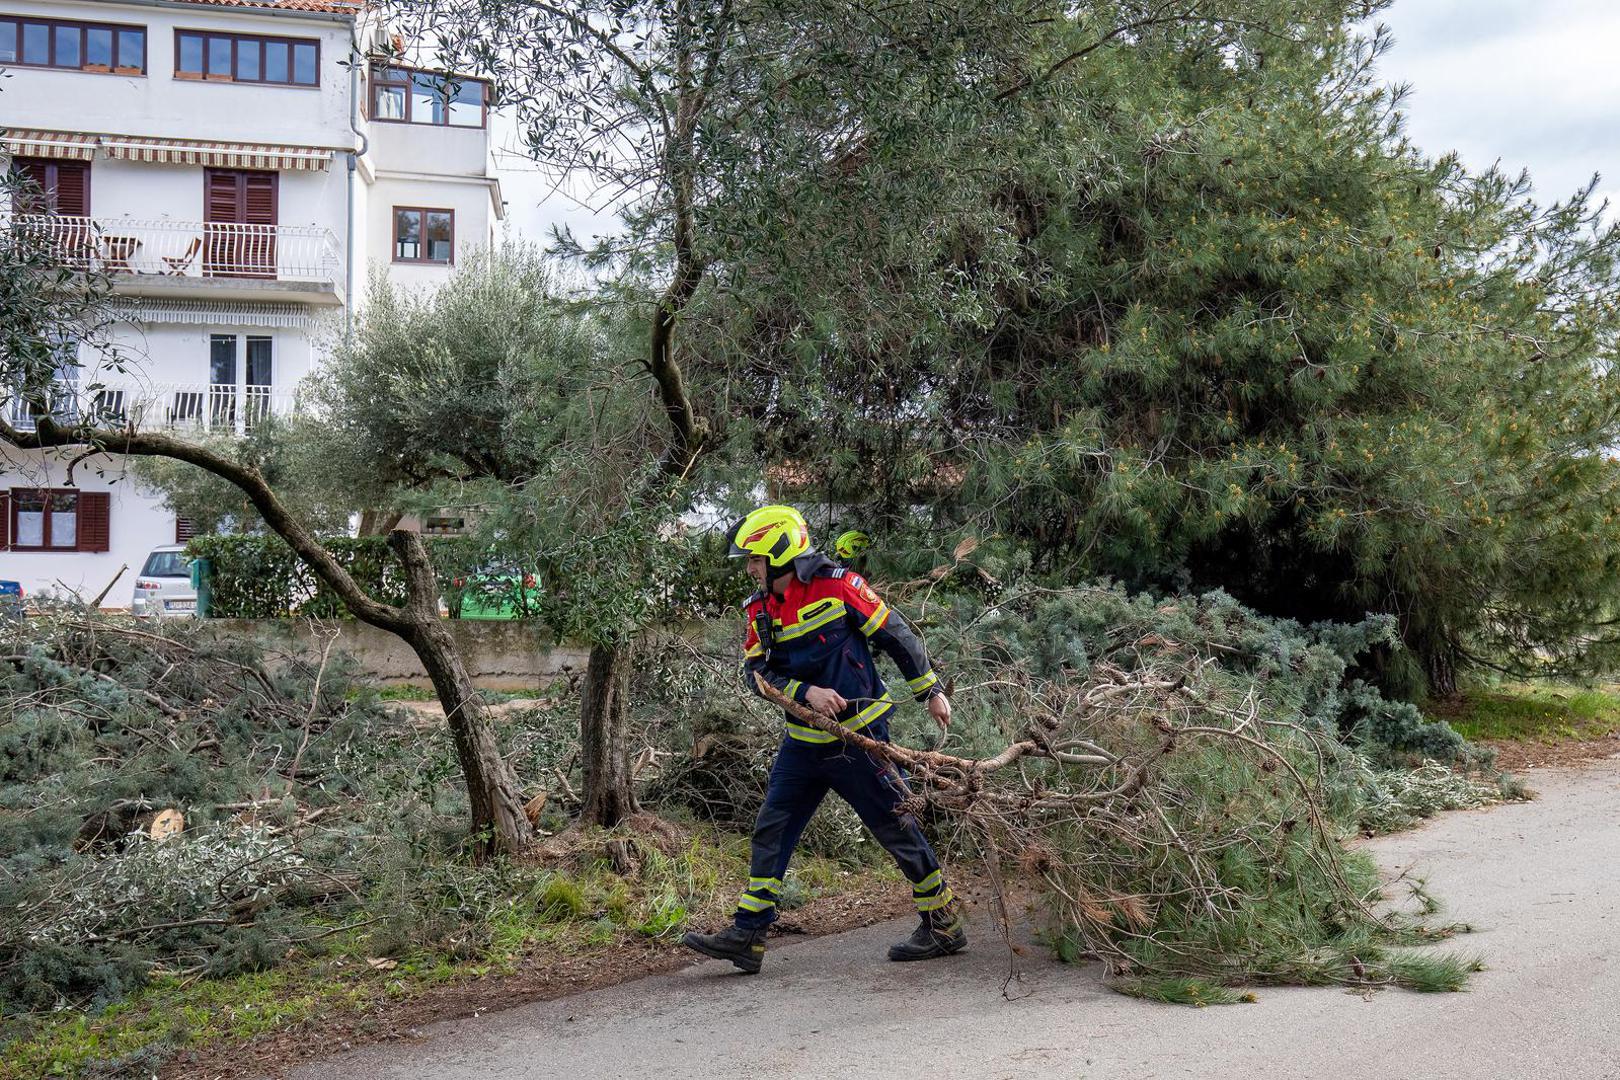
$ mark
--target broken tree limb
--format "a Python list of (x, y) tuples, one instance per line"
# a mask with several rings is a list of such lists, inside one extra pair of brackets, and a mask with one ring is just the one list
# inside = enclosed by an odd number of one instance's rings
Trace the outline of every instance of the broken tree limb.
[[(1162, 736), (1157, 749), (1132, 765), (1082, 739), (1055, 745), (1044, 739), (1031, 738), (1014, 742), (994, 756), (973, 760), (937, 751), (917, 750), (876, 740), (788, 698), (756, 673), (754, 678), (762, 696), (790, 713), (800, 722), (834, 736), (880, 758), (907, 769), (921, 779), (943, 785), (943, 795), (965, 797), (982, 794), (978, 789), (984, 776), (1005, 768), (1025, 757), (1044, 757), (1066, 764), (1095, 764), (1110, 767), (1124, 766), (1127, 778), (1112, 790), (1082, 795), (1052, 795), (1026, 804), (1032, 807), (1077, 802), (1093, 802), (1128, 796), (1141, 788), (1149, 764), (1173, 750), (1176, 732), (1167, 725), (1161, 728)], [(1098, 703), (1108, 701), (1128, 690), (1169, 692), (1180, 688), (1181, 681), (1161, 679), (1099, 687), (1095, 694)], [(1082, 744), (1100, 752), (1073, 756), (1057, 747)]]

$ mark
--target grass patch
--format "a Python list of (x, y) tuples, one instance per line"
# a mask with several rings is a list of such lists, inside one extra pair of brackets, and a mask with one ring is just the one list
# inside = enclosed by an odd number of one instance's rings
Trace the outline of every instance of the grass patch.
[(1510, 740), (1552, 742), (1567, 740), (1588, 741), (1607, 737), (1620, 730), (1620, 687), (1585, 688), (1564, 686), (1505, 686), (1500, 688), (1464, 692), (1457, 701), (1437, 704), (1430, 710), (1469, 740)]
[(437, 701), (437, 695), (430, 687), (411, 684), (391, 684), (372, 688), (358, 686), (351, 689), (350, 694), (355, 697), (369, 694), (374, 695), (377, 700), (386, 701)]
[[(175, 1052), (231, 1045), (337, 1014), (362, 1014), (445, 983), (512, 972), (537, 955), (572, 957), (622, 948), (627, 942), (650, 939), (673, 944), (690, 925), (724, 919), (747, 875), (748, 838), (739, 835), (703, 832), (674, 854), (643, 850), (639, 874), (624, 878), (588, 844), (561, 866), (510, 864), (495, 868), (444, 865), (424, 875), (420, 887), (441, 897), (442, 907), (463, 907), (440, 927), (387, 919), (361, 930), (324, 937), (305, 953), (272, 970), (215, 978), (160, 976), (116, 1004), (102, 1008), (0, 1017), (0, 1079), (152, 1074)], [(868, 874), (891, 877), (880, 871), (850, 872), (834, 860), (802, 853), (787, 879), (799, 903), (863, 885)]]
[(121, 1075), (153, 1072), (175, 1050), (226, 1041), (244, 1041), (266, 1032), (281, 1029), (337, 1009), (353, 1009), (371, 996), (365, 984), (335, 976), (328, 965), (309, 965), (302, 968), (241, 975), (221, 980), (160, 979), (123, 1001), (94, 1014), (72, 1010), (57, 1012), (33, 1025), (32, 1034), (8, 1042), (0, 1050), (0, 1076), (8, 1080), (47, 1076)]

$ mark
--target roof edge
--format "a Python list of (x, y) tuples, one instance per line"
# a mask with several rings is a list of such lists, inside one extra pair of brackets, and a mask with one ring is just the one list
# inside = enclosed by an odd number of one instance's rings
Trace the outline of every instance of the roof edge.
[(330, 22), (343, 24), (355, 22), (370, 8), (369, 0), (354, 5), (333, 3), (330, 10), (280, 6), (269, 0), (240, 0), (236, 2), (216, 0), (111, 0), (119, 5), (191, 12), (210, 11), (255, 16), (283, 16), (313, 21)]

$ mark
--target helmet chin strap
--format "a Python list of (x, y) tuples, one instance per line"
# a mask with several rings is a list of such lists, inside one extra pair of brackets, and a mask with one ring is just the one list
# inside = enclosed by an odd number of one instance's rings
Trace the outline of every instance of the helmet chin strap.
[(766, 578), (766, 592), (774, 592), (774, 586), (779, 579), (794, 572), (794, 560), (790, 560), (781, 567), (771, 566), (767, 561)]

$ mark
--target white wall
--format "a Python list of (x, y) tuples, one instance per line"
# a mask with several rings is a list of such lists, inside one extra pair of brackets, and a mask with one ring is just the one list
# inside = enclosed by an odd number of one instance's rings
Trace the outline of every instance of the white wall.
[[(210, 336), (216, 334), (271, 336), (273, 385), (277, 393), (291, 394), (315, 365), (317, 329), (293, 327), (259, 327), (221, 322), (205, 324), (122, 324), (114, 331), (114, 343), (127, 362), (127, 372), (112, 371), (87, 351), (81, 358), (81, 383), (98, 380), (107, 384), (203, 384), (209, 381)], [(238, 343), (239, 374), (245, 358), (245, 346)]]
[[(141, 221), (203, 222), (205, 170), (201, 166), (143, 163), (99, 157), (91, 163), (90, 197), (92, 217), (103, 220), (125, 218)], [(340, 156), (329, 171), (288, 170), (278, 173), (278, 224), (289, 226), (319, 226), (331, 230), (340, 247), (344, 243), (347, 216), (346, 167)]]
[(384, 268), (391, 279), (409, 289), (443, 285), (454, 271), (452, 266), (393, 262), (393, 212), (395, 207), (417, 207), (454, 210), (455, 216), (456, 260), (458, 264), (470, 247), (489, 247), (493, 236), (494, 218), (488, 185), (480, 181), (466, 182), (414, 180), (380, 176), (368, 193), (365, 254), (371, 266)]
[[(153, 547), (174, 542), (174, 516), (154, 493), (142, 489), (130, 472), (127, 459), (117, 455), (96, 455), (75, 467), (75, 486), (85, 491), (110, 491), (110, 550), (105, 553), (0, 551), (0, 579), (21, 581), (28, 593), (69, 591), (91, 600), (122, 564), (131, 569), (104, 602), (104, 607), (128, 607), (135, 572)], [(88, 350), (82, 357), (81, 384), (98, 382), (111, 387), (135, 384), (128, 401), (144, 391), (157, 398), (160, 410), (174, 392), (163, 384), (205, 385), (209, 380), (210, 334), (269, 336), (273, 339), (273, 383), (278, 403), (314, 368), (320, 328), (177, 324), (125, 325), (117, 329), (116, 343), (130, 361), (127, 372), (105, 370)], [(0, 450), (0, 489), (66, 486), (66, 463), (72, 452), (25, 452)], [(238, 380), (245, 376), (245, 343), (238, 342)]]
[[(147, 73), (143, 78), (15, 66), (9, 69), (3, 95), (6, 126), (137, 135), (351, 147), (355, 141), (349, 127), (349, 71), (341, 65), (350, 52), (348, 23), (207, 5), (176, 9), (118, 3), (114, 0), (6, 0), (5, 13), (145, 26), (147, 33)], [(320, 41), (320, 87), (312, 88), (175, 80), (174, 30), (203, 29)]]
[[(351, 126), (350, 25), (345, 21), (204, 4), (173, 8), (100, 0), (0, 0), (4, 13), (138, 25), (147, 29), (147, 73), (143, 78), (13, 66), (0, 89), (0, 126), (95, 133), (344, 148), (358, 145)], [(441, 286), (453, 272), (452, 267), (392, 263), (394, 205), (454, 209), (458, 263), (469, 248), (490, 244), (501, 213), (485, 129), (361, 122), (370, 147), (356, 181), (356, 280), (361, 301), (368, 266), (380, 267), (406, 288)], [(108, 554), (0, 552), (0, 578), (21, 580), (31, 593), (61, 584), (92, 597), (123, 563), (131, 567), (106, 603), (127, 607), (134, 574), (152, 546), (173, 542), (174, 518), (151, 493), (140, 492), (118, 458), (104, 459), (105, 479), (88, 463), (76, 472), (78, 487), (111, 492), (111, 546)], [(81, 382), (205, 385), (209, 380), (209, 337), (217, 332), (273, 336), (275, 394), (288, 396), (317, 364), (327, 326), (233, 326), (217, 311), (192, 321), (132, 323), (117, 330), (118, 345), (133, 361), (130, 373), (97, 373), (97, 359), (85, 355)], [(321, 86), (305, 88), (174, 79), (174, 33), (177, 27), (320, 40)], [(204, 216), (203, 168), (118, 161), (98, 155), (91, 167), (91, 214), (102, 220), (200, 222)], [(348, 226), (347, 159), (338, 151), (328, 172), (286, 171), (279, 174), (278, 223), (330, 229), (342, 251)], [(61, 461), (16, 454), (0, 458), (0, 488), (62, 485)], [(239, 305), (284, 299), (249, 283), (220, 282), (219, 301)], [(154, 320), (161, 303), (147, 300)]]
[(483, 178), (489, 162), (488, 131), (482, 128), (390, 122), (369, 122), (366, 128), (373, 164), (378, 170), (426, 173)]
[[(109, 551), (104, 553), (0, 551), (0, 579), (19, 581), (30, 596), (46, 593), (76, 595), (86, 601), (92, 600), (123, 565), (128, 567), (102, 605), (111, 608), (129, 608), (136, 576), (152, 548), (174, 542), (175, 520), (155, 496), (141, 490), (120, 456), (96, 456), (78, 464), (74, 471), (75, 486), (84, 491), (106, 491), (110, 493)], [(66, 487), (66, 463), (72, 456), (63, 452), (23, 452), (0, 447), (0, 487)]]

